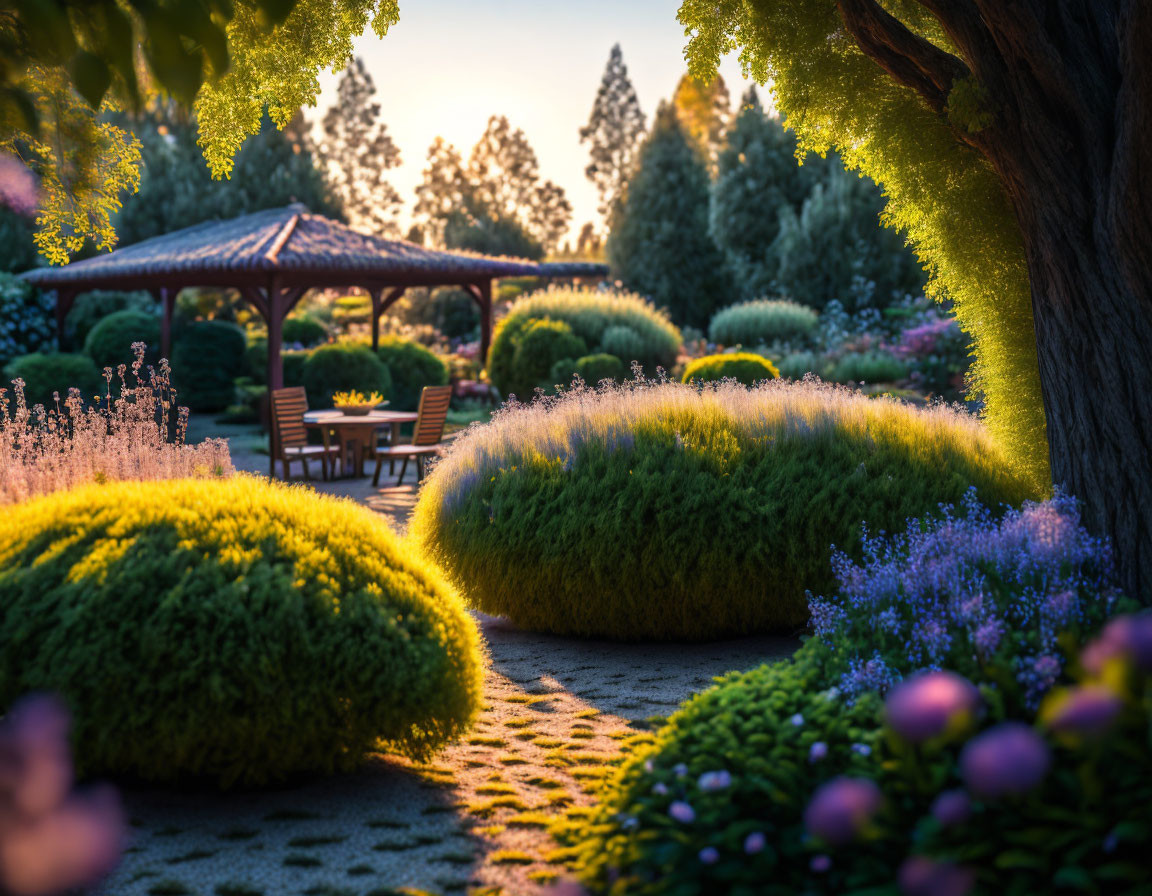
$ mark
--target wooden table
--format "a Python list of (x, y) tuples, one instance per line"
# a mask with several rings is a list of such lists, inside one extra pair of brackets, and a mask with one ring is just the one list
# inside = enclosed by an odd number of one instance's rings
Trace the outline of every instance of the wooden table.
[(348, 415), (339, 409), (307, 411), (304, 416), (305, 425), (310, 428), (334, 431), (339, 439), (342, 476), (348, 476), (345, 465), (349, 448), (353, 457), (353, 476), (362, 478), (366, 446), (370, 446), (377, 430), (390, 426), (392, 444), (398, 443), (401, 424), (416, 421), (418, 413), (381, 410), (374, 410), (365, 415)]

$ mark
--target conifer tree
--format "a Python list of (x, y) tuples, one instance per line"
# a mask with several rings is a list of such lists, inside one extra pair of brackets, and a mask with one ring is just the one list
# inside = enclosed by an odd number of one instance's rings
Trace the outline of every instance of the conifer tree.
[(723, 255), (713, 240), (708, 230), (709, 178), (703, 157), (685, 132), (672, 106), (662, 103), (650, 134), (640, 150), (637, 168), (613, 222), (606, 253), (615, 275), (628, 288), (651, 297), (656, 304), (667, 309), (675, 323), (703, 328), (714, 310), (731, 303), (733, 288)]
[(401, 163), (400, 153), (380, 119), (381, 107), (375, 99), (376, 89), (362, 59), (356, 58), (347, 67), (339, 82), (336, 101), (326, 112), (322, 121), (324, 137), (319, 153), (329, 178), (341, 200), (350, 224), (372, 233), (394, 237), (399, 234), (398, 215), (403, 202), (399, 194), (385, 174)]
[(709, 80), (698, 80), (687, 72), (679, 81), (673, 97), (673, 105), (683, 128), (706, 158), (710, 172), (714, 174), (719, 153), (722, 146), (731, 111), (731, 100), (726, 84), (718, 73)]
[(585, 170), (586, 176), (596, 186), (600, 199), (599, 212), (607, 219), (620, 199), (633, 169), (637, 152), (645, 131), (645, 119), (622, 57), (620, 45), (616, 44), (612, 48), (588, 122), (580, 131), (580, 140), (589, 144), (590, 163)]

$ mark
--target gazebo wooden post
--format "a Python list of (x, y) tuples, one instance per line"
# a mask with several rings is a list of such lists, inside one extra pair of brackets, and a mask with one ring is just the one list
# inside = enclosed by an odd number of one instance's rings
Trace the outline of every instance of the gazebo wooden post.
[(66, 318), (74, 303), (76, 291), (57, 287), (56, 292), (55, 315), (58, 343), (62, 347), (65, 340), (65, 328)]
[(406, 290), (406, 286), (399, 286), (391, 289), (386, 296), (383, 296), (383, 287), (372, 292), (373, 305), (372, 320), (372, 348), (374, 352), (379, 349), (379, 323), (382, 316), (392, 305), (402, 297)]
[(492, 280), (484, 280), (478, 284), (481, 319), (480, 358), (481, 365), (486, 364), (487, 357), (491, 343), (493, 318), (492, 295)]
[(266, 292), (267, 300), (268, 358), (267, 375), (269, 394), (275, 390), (283, 388), (282, 336), (283, 320), (285, 315), (283, 292), (273, 277)]
[(161, 356), (170, 360), (172, 347), (171, 332), (175, 301), (178, 290), (174, 288), (161, 287), (150, 291), (161, 305), (162, 312), (161, 333)]

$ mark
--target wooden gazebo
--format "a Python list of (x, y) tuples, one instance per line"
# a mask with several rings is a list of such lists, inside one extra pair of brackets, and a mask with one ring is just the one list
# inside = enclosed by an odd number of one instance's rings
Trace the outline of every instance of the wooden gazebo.
[(264, 319), (268, 330), (268, 384), (273, 389), (283, 386), (282, 322), (306, 291), (313, 288), (358, 287), (369, 292), (372, 304), (371, 326), (373, 349), (378, 345), (380, 316), (411, 287), (457, 285), (469, 292), (479, 307), (481, 319), (481, 359), (486, 358), (492, 335), (492, 281), (504, 277), (582, 278), (607, 276), (607, 267), (598, 264), (570, 263), (549, 264), (453, 251), (441, 251), (363, 233), (297, 205), (257, 212), (226, 221), (206, 222), (61, 267), (36, 269), (19, 275), (41, 288), (56, 291), (56, 318), (61, 335), (67, 313), (78, 293), (101, 289), (148, 290), (162, 306), (162, 355), (170, 356), (172, 316), (177, 293), (183, 288), (208, 286), (236, 288)]

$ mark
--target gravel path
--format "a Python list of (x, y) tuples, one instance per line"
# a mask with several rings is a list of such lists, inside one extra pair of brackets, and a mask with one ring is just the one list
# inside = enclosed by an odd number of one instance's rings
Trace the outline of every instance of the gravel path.
[[(123, 792), (132, 825), (131, 844), (120, 869), (95, 893), (119, 896), (280, 896), (388, 896), (403, 888), (429, 893), (534, 894), (556, 879), (562, 866), (548, 860), (554, 847), (545, 828), (562, 807), (591, 803), (590, 793), (631, 738), (643, 738), (647, 719), (666, 716), (688, 696), (707, 687), (715, 676), (788, 655), (797, 646), (793, 639), (764, 637), (700, 645), (666, 644), (642, 645), (561, 638), (522, 632), (505, 621), (477, 614), (488, 649), (484, 710), (472, 733), (424, 766), (382, 755), (371, 756), (357, 773), (302, 781), (273, 790), (238, 793), (129, 789)], [(316, 484), (319, 490), (352, 496), (378, 510), (402, 531), (415, 499), (415, 483), (375, 491), (366, 480)], [(250, 450), (251, 436), (231, 439), (237, 467), (265, 473), (267, 458)]]

